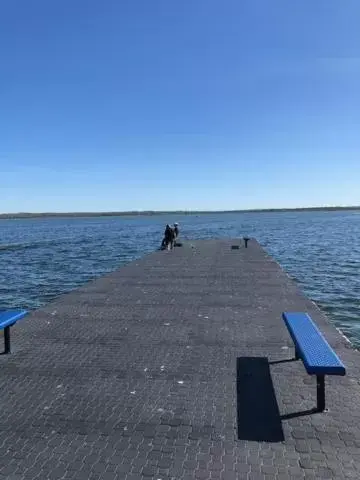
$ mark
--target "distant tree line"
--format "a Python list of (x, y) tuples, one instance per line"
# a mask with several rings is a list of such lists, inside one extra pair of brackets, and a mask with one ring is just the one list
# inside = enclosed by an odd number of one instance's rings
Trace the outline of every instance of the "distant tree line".
[(256, 213), (279, 212), (295, 212), (318, 211), (329, 211), (360, 210), (360, 206), (349, 206), (345, 207), (337, 206), (331, 207), (317, 207), (295, 208), (281, 208), (263, 209), (231, 210), (207, 211), (185, 211), (181, 210), (173, 211), (135, 211), (101, 212), (67, 212), (56, 213), (52, 212), (36, 213), (25, 212), (13, 213), (6, 213), (0, 214), (0, 219), (17, 219), (36, 218), (59, 217), (72, 217), (77, 218), (84, 217), (88, 217), (131, 216), (144, 216), (167, 215), (194, 215), (213, 214), (236, 213)]

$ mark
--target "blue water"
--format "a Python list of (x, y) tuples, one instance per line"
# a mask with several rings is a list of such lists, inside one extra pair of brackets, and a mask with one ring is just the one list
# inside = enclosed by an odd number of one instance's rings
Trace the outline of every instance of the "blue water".
[(161, 240), (164, 225), (168, 222), (180, 221), (182, 238), (196, 239), (218, 237), (235, 237), (249, 235), (256, 238), (296, 281), (309, 297), (313, 300), (327, 313), (329, 317), (356, 345), (360, 347), (360, 212), (343, 212), (250, 213), (190, 216), (116, 217), (9, 220), (0, 220), (0, 308), (19, 306), (34, 309), (45, 304), (55, 297), (105, 273), (110, 272), (121, 265), (157, 248)]

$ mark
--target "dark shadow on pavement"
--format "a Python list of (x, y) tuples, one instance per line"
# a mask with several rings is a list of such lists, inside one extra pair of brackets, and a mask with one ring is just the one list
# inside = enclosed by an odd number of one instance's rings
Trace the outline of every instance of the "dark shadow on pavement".
[(279, 442), (284, 441), (284, 436), (279, 409), (277, 402), (272, 380), (268, 359), (264, 357), (241, 357), (237, 359), (237, 414), (238, 440), (260, 441), (267, 442)]
[(295, 358), (284, 359), (280, 360), (272, 361), (269, 362), (269, 365), (274, 365), (279, 364), (293, 362), (298, 360), (294, 357)]
[(281, 415), (281, 420), (288, 420), (294, 418), (311, 415), (317, 413), (319, 413), (319, 410), (316, 408), (312, 408), (314, 409), (304, 410), (306, 411), (295, 412), (287, 414)]

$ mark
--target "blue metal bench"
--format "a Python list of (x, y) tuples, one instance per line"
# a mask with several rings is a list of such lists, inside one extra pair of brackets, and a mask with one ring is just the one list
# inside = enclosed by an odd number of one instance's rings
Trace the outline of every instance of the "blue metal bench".
[(13, 310), (1, 311), (0, 309), (0, 330), (4, 330), (4, 354), (11, 353), (10, 336), (10, 328), (19, 320), (25, 317), (29, 312), (25, 310)]
[(338, 375), (343, 376), (347, 373), (345, 367), (339, 358), (330, 346), (308, 314), (296, 312), (284, 312), (282, 316), (288, 329), (295, 346), (295, 356), (296, 360), (301, 359), (308, 374), (317, 376), (317, 411), (325, 411), (325, 375)]

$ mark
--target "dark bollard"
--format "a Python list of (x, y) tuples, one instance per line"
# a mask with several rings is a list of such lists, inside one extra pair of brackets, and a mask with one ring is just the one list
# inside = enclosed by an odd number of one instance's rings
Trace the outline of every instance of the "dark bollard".
[(250, 239), (251, 238), (245, 237), (244, 238), (245, 248), (247, 248), (248, 242)]

